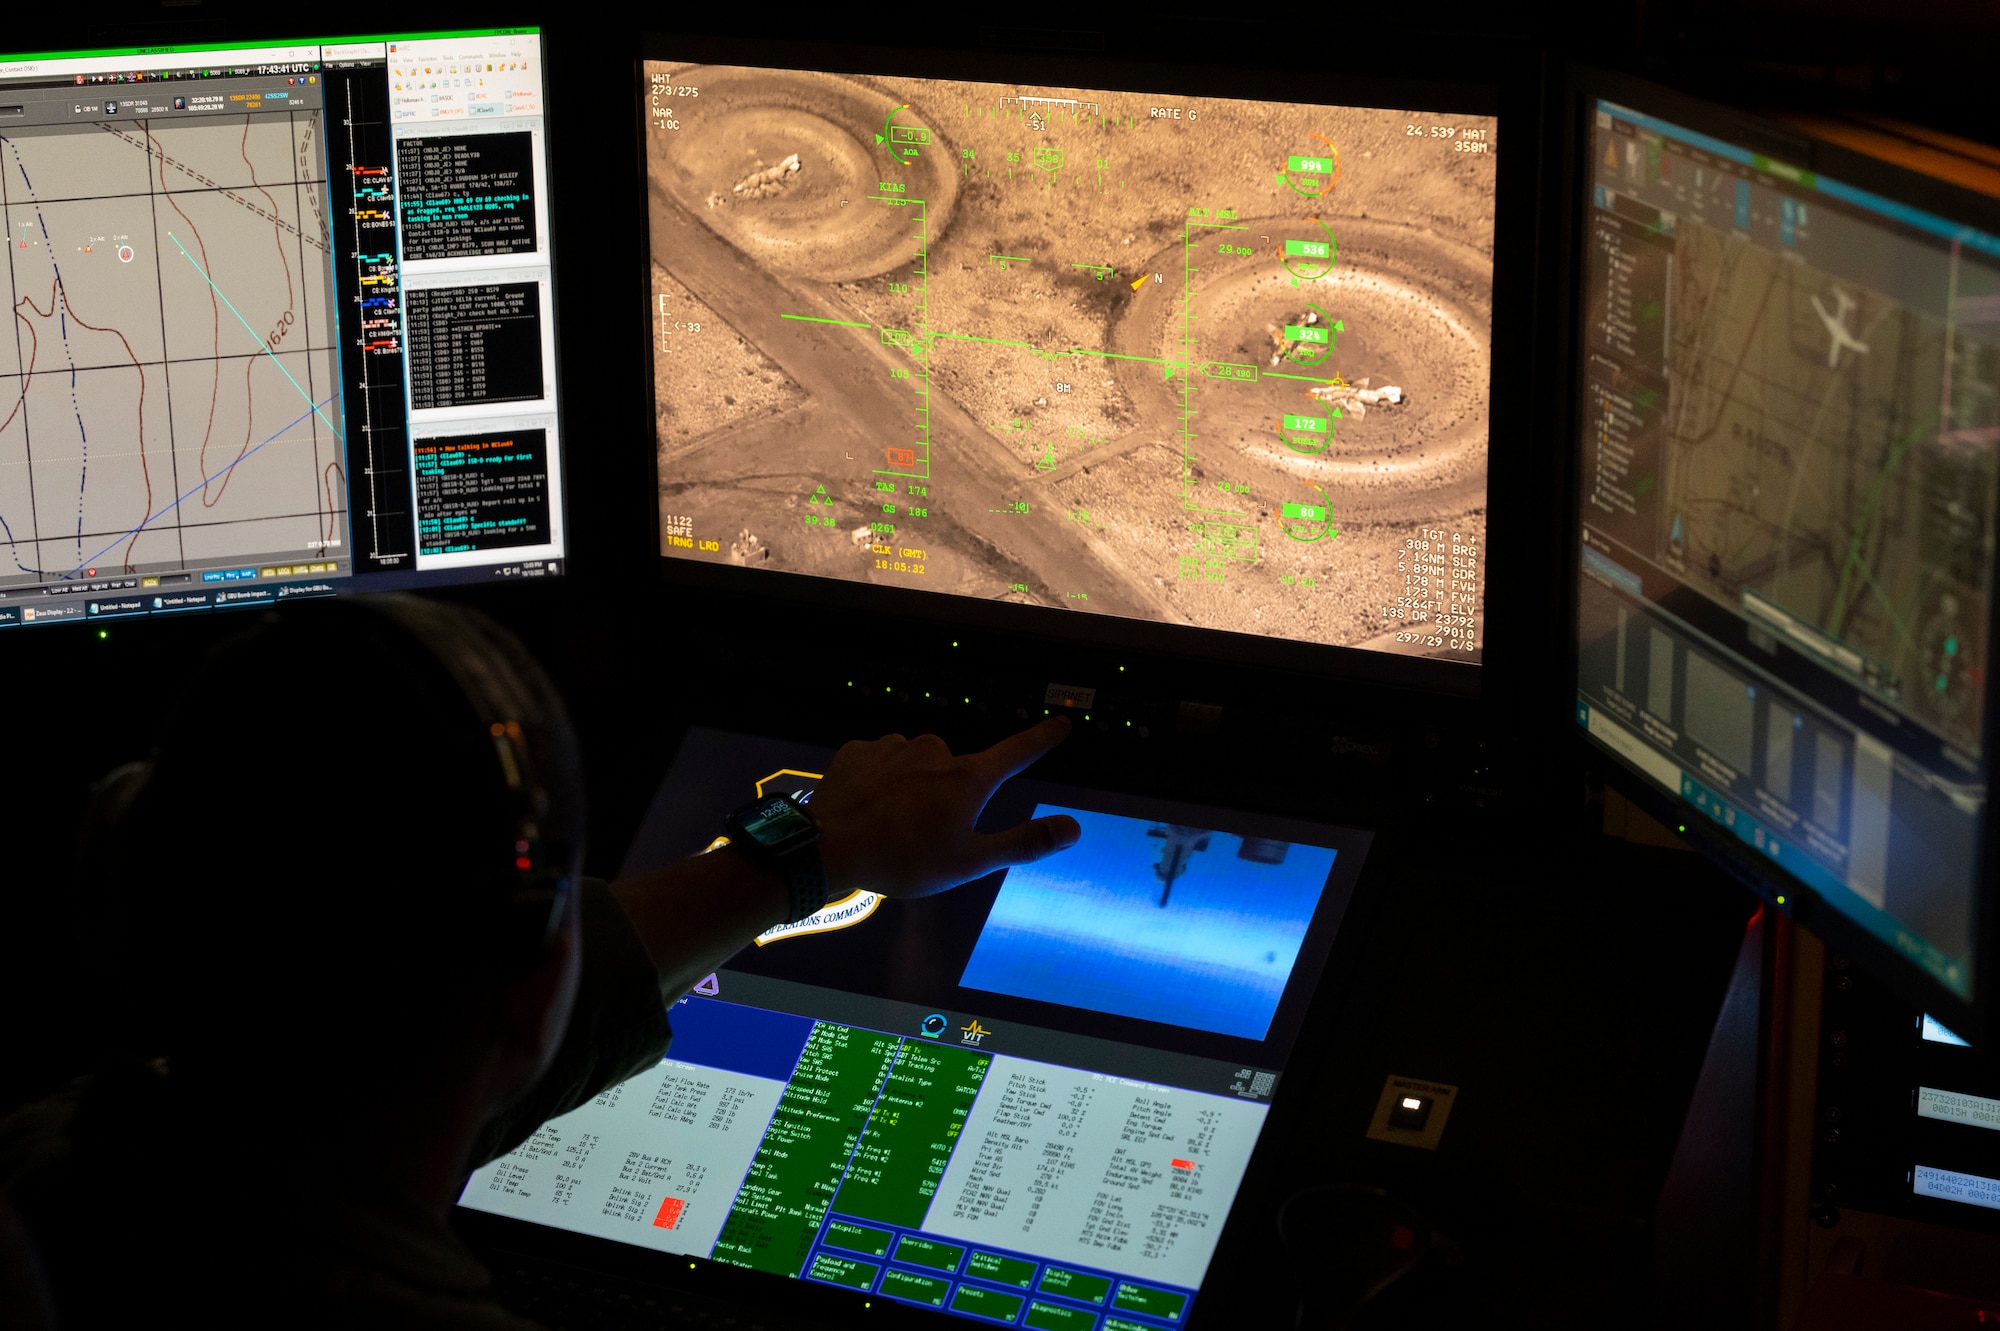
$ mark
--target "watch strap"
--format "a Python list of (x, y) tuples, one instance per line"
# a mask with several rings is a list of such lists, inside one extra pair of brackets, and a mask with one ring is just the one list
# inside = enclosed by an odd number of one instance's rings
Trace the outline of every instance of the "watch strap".
[(825, 906), (828, 894), (825, 871), (817, 839), (782, 856), (774, 857), (774, 861), (784, 878), (790, 901), (787, 923), (796, 923), (810, 917)]

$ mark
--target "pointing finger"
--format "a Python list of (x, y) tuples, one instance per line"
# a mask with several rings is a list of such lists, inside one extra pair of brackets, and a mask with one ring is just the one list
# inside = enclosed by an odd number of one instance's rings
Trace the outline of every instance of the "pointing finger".
[(990, 789), (1024, 769), (1051, 750), (1070, 733), (1071, 723), (1066, 716), (1053, 716), (1036, 725), (1006, 738), (970, 759)]
[(1080, 839), (1081, 828), (1075, 819), (1065, 815), (1054, 815), (1032, 820), (1001, 832), (981, 836), (978, 840), (978, 852), (983, 862), (974, 878), (999, 868), (1036, 862), (1073, 846)]

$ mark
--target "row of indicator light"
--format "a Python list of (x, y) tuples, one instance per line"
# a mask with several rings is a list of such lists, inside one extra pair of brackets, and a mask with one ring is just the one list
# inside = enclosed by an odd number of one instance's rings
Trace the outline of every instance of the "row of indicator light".
[[(894, 685), (884, 685), (884, 693), (894, 693)], [(855, 682), (851, 679), (846, 682), (846, 687), (851, 688), (855, 687)], [(970, 705), (970, 697), (962, 697), (962, 704)], [(1044, 707), (1044, 716), (1052, 715), (1052, 709)], [(1131, 720), (1127, 720), (1125, 724), (1127, 728), (1132, 728), (1134, 724)], [(923, 695), (927, 699), (933, 696), (930, 691), (925, 691)], [(1086, 712), (1083, 719), (1088, 722), (1093, 718)], [(955, 648), (959, 646), (958, 641), (952, 641), (951, 646)], [(1125, 671), (1126, 667), (1122, 665), (1117, 668), (1121, 673)]]
[[(1782, 906), (1787, 904), (1787, 895), (1780, 893), (1775, 896), (1775, 904)], [(1676, 830), (1681, 834), (1685, 835), (1688, 830), (1686, 823), (1679, 823)]]

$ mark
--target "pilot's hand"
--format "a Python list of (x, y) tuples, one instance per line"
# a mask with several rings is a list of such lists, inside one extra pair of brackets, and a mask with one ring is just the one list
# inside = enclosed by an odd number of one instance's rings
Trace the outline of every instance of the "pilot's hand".
[(973, 825), (998, 786), (1048, 752), (1070, 732), (1069, 720), (1055, 716), (980, 753), (955, 757), (938, 735), (888, 735), (876, 741), (852, 741), (841, 748), (808, 805), (821, 828), (820, 844), (831, 901), (860, 888), (895, 897), (923, 897), (969, 881), (1002, 867), (1033, 862), (1073, 845), (1081, 837), (1078, 823), (1066, 816), (1041, 817), (990, 835), (976, 832)]

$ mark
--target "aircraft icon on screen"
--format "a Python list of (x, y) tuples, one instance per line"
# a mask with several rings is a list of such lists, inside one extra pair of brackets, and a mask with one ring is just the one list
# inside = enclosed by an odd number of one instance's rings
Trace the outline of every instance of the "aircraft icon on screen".
[[(1189, 870), (1192, 855), (1208, 850), (1212, 833), (1207, 829), (1179, 824), (1162, 823), (1151, 826), (1146, 835), (1163, 841), (1154, 873), (1162, 884), (1158, 906), (1167, 907), (1173, 884)], [(1290, 849), (1290, 843), (1255, 836), (1245, 836), (1241, 839), (1236, 858), (1258, 864), (1277, 865), (1284, 863)]]
[(1164, 839), (1154, 873), (1163, 885), (1158, 905), (1163, 908), (1167, 905), (1173, 885), (1188, 869), (1191, 856), (1208, 849), (1211, 833), (1204, 829), (1174, 824), (1157, 824), (1147, 831), (1149, 837)]
[(1833, 292), (1836, 308), (1828, 310), (1817, 295), (1811, 298), (1811, 303), (1827, 330), (1830, 338), (1827, 363), (1829, 368), (1836, 368), (1842, 348), (1851, 350), (1860, 356), (1869, 352), (1869, 346), (1857, 340), (1847, 326), (1848, 317), (1856, 307), (1856, 299), (1845, 291), (1836, 287)]

